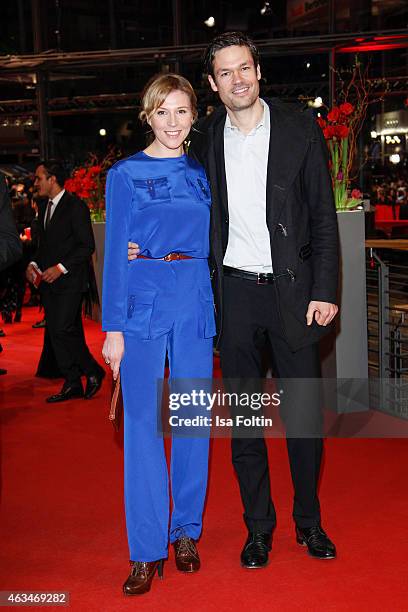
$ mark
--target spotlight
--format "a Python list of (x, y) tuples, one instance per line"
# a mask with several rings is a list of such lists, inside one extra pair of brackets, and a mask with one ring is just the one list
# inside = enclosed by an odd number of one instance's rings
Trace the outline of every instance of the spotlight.
[(101, 128), (99, 131), (99, 135), (103, 137), (106, 136), (107, 133), (105, 128)]
[(370, 134), (371, 136), (371, 138), (376, 139), (378, 135), (376, 131), (374, 130), (372, 130)]
[(270, 2), (266, 1), (261, 9), (260, 8), (260, 13), (262, 16), (266, 15), (270, 15), (272, 14), (272, 10), (270, 6)]
[(204, 22), (205, 25), (210, 28), (214, 27), (215, 23), (215, 18), (213, 16), (209, 16)]
[(319, 96), (317, 97), (316, 97), (313, 103), (313, 107), (315, 108), (319, 108), (323, 105), (323, 101), (321, 97)]
[(306, 63), (306, 67), (308, 70), (311, 66), (311, 63), (309, 62)]
[(396, 164), (400, 163), (400, 161), (401, 159), (399, 154), (393, 154), (391, 155), (390, 155), (389, 159), (391, 163)]

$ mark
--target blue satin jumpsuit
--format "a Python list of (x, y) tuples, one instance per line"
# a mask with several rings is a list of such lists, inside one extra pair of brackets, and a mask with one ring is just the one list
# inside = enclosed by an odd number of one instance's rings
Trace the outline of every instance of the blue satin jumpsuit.
[[(168, 543), (175, 541), (181, 532), (195, 540), (200, 536), (207, 481), (208, 459), (208, 436), (173, 437), (170, 472), (173, 507), (169, 530), (169, 486), (163, 439), (157, 429), (157, 381), (163, 378), (167, 353), (171, 379), (212, 378), (212, 339), (215, 334), (213, 298), (207, 258), (209, 254), (210, 191), (203, 167), (185, 155), (175, 158), (153, 158), (140, 151), (134, 156), (116, 163), (108, 173), (106, 195), (107, 214), (103, 287), (103, 331), (121, 331), (124, 335), (125, 352), (121, 365), (121, 378), (124, 403), (125, 503), (130, 560), (151, 561), (167, 557)], [(128, 240), (140, 245), (140, 254), (148, 258), (128, 262)], [(172, 252), (190, 255), (192, 259), (167, 262), (159, 259)]]

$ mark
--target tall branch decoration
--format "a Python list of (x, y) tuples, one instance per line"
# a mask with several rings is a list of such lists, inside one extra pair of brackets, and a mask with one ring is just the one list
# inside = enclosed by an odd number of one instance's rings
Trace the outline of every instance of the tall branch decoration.
[(371, 99), (370, 94), (375, 83), (368, 78), (368, 67), (364, 68), (357, 56), (354, 66), (348, 73), (350, 75), (347, 81), (342, 77), (346, 72), (335, 71), (340, 85), (336, 102), (330, 110), (327, 106), (327, 118), (318, 117), (317, 121), (322, 129), (327, 142), (330, 154), (330, 166), (336, 209), (341, 210), (348, 210), (353, 208), (361, 202), (362, 194), (358, 189), (354, 189), (349, 193), (350, 183), (356, 179), (360, 165), (356, 164), (357, 141), (364, 122), (369, 104), (379, 101)]

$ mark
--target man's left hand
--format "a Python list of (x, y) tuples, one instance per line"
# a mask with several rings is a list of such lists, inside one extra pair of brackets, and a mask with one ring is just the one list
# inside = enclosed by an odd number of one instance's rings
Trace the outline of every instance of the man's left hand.
[(58, 267), (59, 266), (54, 266), (47, 268), (43, 273), (42, 280), (48, 283), (52, 283), (61, 276), (62, 273)]
[(334, 304), (326, 302), (316, 301), (310, 301), (306, 315), (307, 325), (310, 326), (314, 318), (318, 324), (322, 326), (326, 326), (333, 320), (336, 315), (338, 311), (338, 306)]

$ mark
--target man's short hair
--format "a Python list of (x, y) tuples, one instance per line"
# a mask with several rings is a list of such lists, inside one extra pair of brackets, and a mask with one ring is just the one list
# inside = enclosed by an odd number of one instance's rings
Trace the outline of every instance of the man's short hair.
[(232, 46), (246, 46), (250, 51), (254, 62), (255, 68), (259, 63), (259, 52), (253, 41), (244, 33), (237, 31), (227, 32), (216, 36), (208, 46), (204, 54), (204, 69), (206, 73), (214, 77), (214, 73), (213, 66), (215, 54), (222, 49)]
[(41, 161), (37, 166), (38, 168), (41, 164), (43, 166), (48, 176), (55, 176), (57, 182), (60, 187), (63, 188), (66, 180), (68, 177), (68, 173), (64, 165), (61, 161), (54, 159), (50, 159)]

